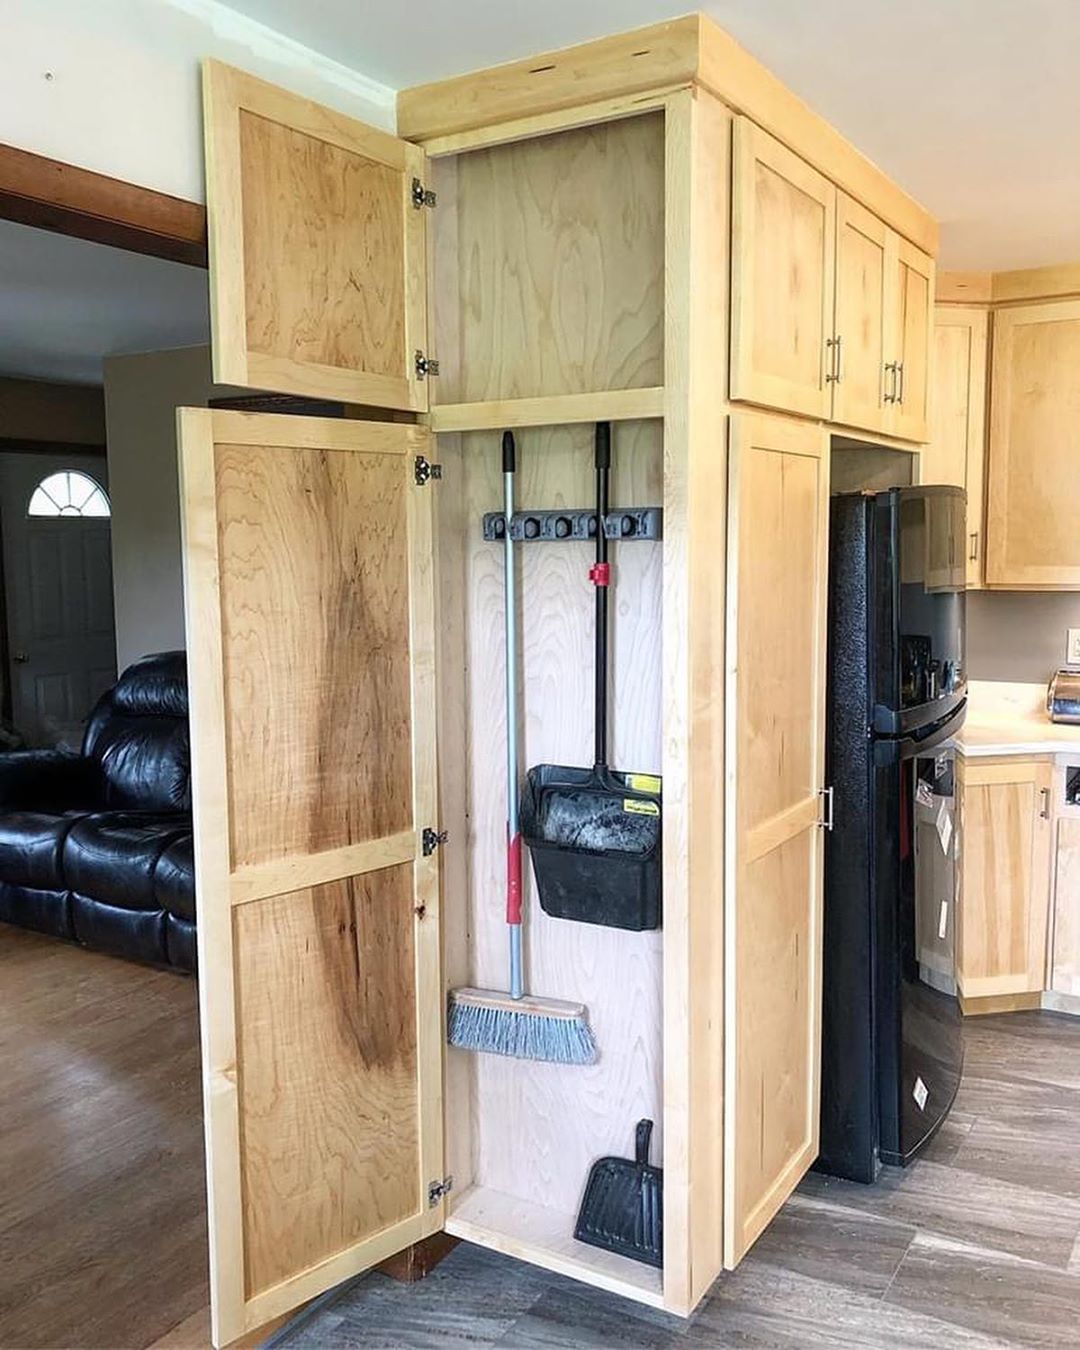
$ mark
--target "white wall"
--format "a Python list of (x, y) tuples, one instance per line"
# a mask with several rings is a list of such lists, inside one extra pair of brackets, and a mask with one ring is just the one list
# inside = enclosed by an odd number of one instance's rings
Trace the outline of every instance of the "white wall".
[(209, 348), (203, 346), (152, 353), (109, 357), (104, 362), (108, 471), (112, 516), (112, 556), (118, 670), (147, 653), (185, 647), (177, 453), (175, 425), (177, 406), (205, 406), (211, 396), (230, 392), (212, 384)]
[[(0, 0), (0, 142), (193, 200), (204, 200), (199, 60), (211, 55), (387, 130), (394, 126), (394, 97), (391, 90), (211, 0)], [(362, 24), (362, 5), (357, 5), (357, 24)]]

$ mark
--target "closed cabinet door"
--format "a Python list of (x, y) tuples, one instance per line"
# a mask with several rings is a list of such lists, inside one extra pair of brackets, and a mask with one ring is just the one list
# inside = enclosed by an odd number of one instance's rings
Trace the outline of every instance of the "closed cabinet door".
[(728, 785), (725, 909), (725, 1265), (733, 1268), (765, 1228), (817, 1156), (819, 1135), (822, 905), (822, 793), (824, 769), (824, 675), (827, 578), (828, 432), (822, 427), (764, 415), (740, 414), (732, 417), (728, 497), (727, 731)]
[(1045, 976), (1047, 923), (1049, 913), (1052, 763), (1040, 761), (1006, 760), (991, 762), (970, 757), (962, 762), (963, 883), (957, 979), (965, 999), (1043, 991)]
[(827, 179), (753, 123), (742, 117), (735, 122), (733, 180), (731, 398), (824, 419), (830, 416), (832, 351), (834, 280), (836, 189)]
[(889, 412), (884, 400), (888, 269), (890, 231), (880, 219), (841, 192), (837, 193), (836, 225), (836, 295), (834, 357), (828, 375), (832, 384), (832, 422), (866, 430), (885, 431)]
[(1055, 853), (1054, 905), (1050, 989), (1074, 997), (1080, 997), (1080, 818), (1074, 817), (1058, 819)]
[(1077, 451), (1077, 429), (1080, 425), (1080, 301), (1065, 301), (998, 310), (994, 317), (988, 470), (986, 583), (990, 586), (1080, 589), (1080, 475)]
[(984, 472), (986, 448), (987, 344), (989, 317), (986, 311), (977, 308), (938, 306), (935, 313), (933, 369), (930, 404), (930, 439), (920, 455), (921, 482), (925, 484), (951, 484), (967, 489), (967, 523), (965, 545), (966, 584), (969, 589), (982, 586), (985, 551), (984, 508)]
[(933, 316), (934, 261), (906, 240), (894, 235), (892, 278), (889, 295), (892, 312), (890, 316), (891, 351), (886, 360), (886, 402), (890, 409), (888, 428), (896, 437), (924, 443), (928, 438)]
[(425, 157), (420, 148), (217, 62), (207, 61), (203, 75), (213, 367), (216, 382), (393, 409), (424, 410), (428, 407), (426, 373)]
[(432, 488), (418, 483), (416, 456), (430, 457), (430, 434), (418, 426), (181, 409), (181, 502), (192, 739), (192, 781), (198, 903), (198, 963), (209, 1221), (212, 1334), (216, 1347), (230, 1343), (443, 1226), (444, 1204), (430, 1186), (442, 1179), (442, 1028), (438, 864), (423, 843), (423, 830), (436, 824)]

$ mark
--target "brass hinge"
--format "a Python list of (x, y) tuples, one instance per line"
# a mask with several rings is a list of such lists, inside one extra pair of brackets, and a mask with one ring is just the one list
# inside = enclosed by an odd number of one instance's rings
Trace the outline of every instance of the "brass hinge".
[(421, 209), (425, 207), (434, 208), (437, 203), (437, 195), (435, 191), (426, 188), (418, 178), (412, 178), (411, 197), (414, 208)]
[(448, 830), (437, 831), (428, 826), (422, 833), (422, 854), (426, 857), (431, 856), (437, 848), (448, 843)]
[(414, 359), (415, 372), (417, 379), (422, 379), (426, 376), (437, 377), (439, 373), (439, 360), (426, 357), (422, 350), (416, 349)]
[(437, 463), (430, 463), (424, 456), (416, 455), (414, 463), (414, 473), (415, 481), (418, 486), (424, 486), (431, 480), (442, 480), (442, 465)]
[(428, 1198), (429, 1208), (434, 1208), (453, 1188), (453, 1176), (448, 1176), (443, 1179), (430, 1182), (428, 1188)]

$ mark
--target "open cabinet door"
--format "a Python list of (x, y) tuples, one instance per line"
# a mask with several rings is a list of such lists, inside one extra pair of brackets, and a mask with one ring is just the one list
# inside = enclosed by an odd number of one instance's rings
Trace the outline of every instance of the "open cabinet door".
[(725, 1265), (735, 1266), (766, 1226), (817, 1156), (819, 1131), (822, 891), (821, 790), (823, 786), (827, 573), (828, 437), (824, 428), (774, 417), (738, 414), (732, 418), (729, 482), (728, 555), (727, 717), (729, 754), (725, 969)]
[(407, 411), (427, 409), (426, 385), (416, 359), (426, 351), (425, 157), (420, 148), (217, 62), (206, 61), (203, 76), (213, 368), (216, 382)]
[(430, 434), (416, 426), (180, 409), (179, 424), (198, 912), (198, 951), (214, 1344), (223, 1345), (443, 1226), (441, 1129), (442, 1018), (437, 861), (422, 832), (437, 825), (431, 486), (419, 483), (417, 456), (429, 455)]

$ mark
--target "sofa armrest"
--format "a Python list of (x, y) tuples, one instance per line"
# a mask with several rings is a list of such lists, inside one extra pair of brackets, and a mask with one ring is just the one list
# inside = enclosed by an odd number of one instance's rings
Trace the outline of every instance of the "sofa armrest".
[(95, 761), (63, 751), (37, 749), (0, 754), (0, 811), (44, 811), (56, 813), (74, 809), (94, 810), (102, 806), (100, 769)]

